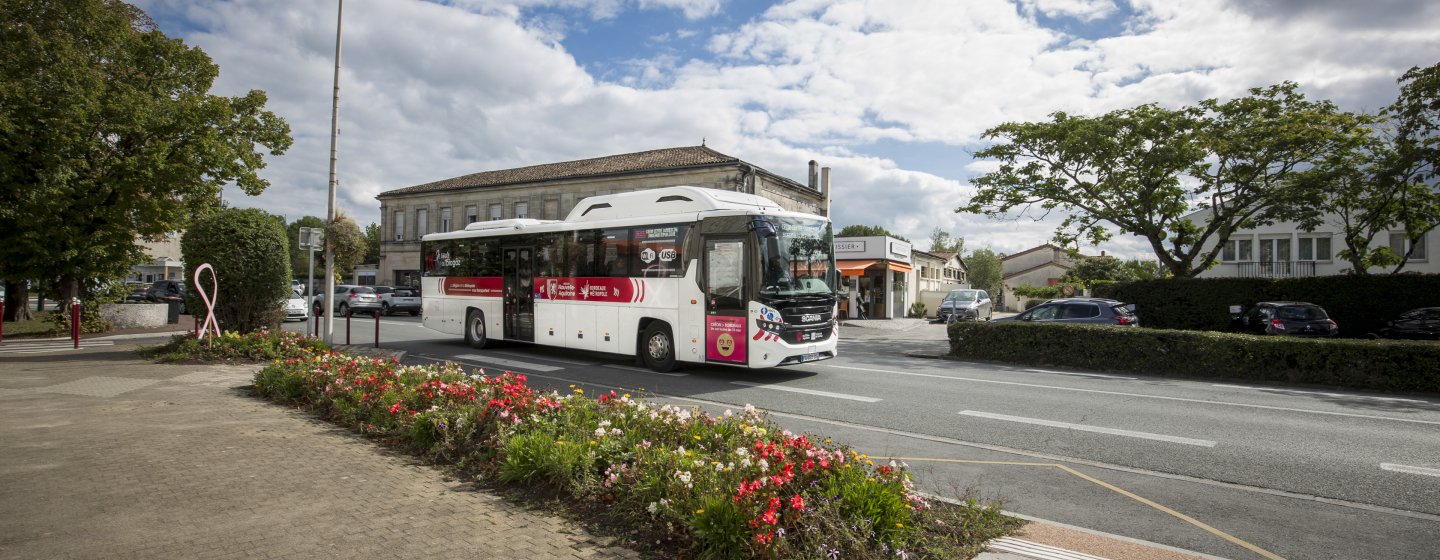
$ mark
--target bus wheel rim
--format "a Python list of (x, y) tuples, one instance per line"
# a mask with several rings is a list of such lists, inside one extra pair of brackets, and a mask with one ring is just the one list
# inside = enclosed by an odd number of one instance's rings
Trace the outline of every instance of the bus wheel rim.
[(656, 360), (664, 360), (667, 356), (669, 352), (669, 342), (664, 333), (655, 333), (650, 339), (648, 343), (648, 348), (650, 357)]

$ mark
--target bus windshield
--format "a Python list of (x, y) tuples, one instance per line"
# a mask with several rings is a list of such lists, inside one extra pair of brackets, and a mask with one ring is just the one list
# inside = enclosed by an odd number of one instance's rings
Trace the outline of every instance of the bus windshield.
[(760, 237), (763, 275), (760, 292), (761, 298), (778, 299), (812, 298), (817, 296), (832, 297), (839, 284), (833, 253), (833, 237), (830, 223), (824, 220), (800, 218), (762, 216), (758, 218), (756, 230)]

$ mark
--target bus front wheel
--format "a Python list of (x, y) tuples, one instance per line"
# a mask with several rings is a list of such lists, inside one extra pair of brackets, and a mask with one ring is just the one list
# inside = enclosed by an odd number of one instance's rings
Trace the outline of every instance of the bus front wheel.
[(476, 349), (482, 349), (493, 347), (495, 343), (488, 339), (486, 325), (483, 313), (478, 310), (470, 310), (467, 316), (465, 327), (465, 342)]
[(676, 370), (678, 365), (671, 330), (667, 324), (656, 320), (646, 328), (643, 335), (640, 351), (643, 360), (649, 368), (656, 372), (665, 373)]

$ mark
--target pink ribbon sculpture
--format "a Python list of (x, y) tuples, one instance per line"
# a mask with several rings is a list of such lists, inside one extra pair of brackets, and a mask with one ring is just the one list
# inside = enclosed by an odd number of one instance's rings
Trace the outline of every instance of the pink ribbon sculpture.
[(215, 337), (222, 336), (213, 312), (214, 302), (203, 288), (200, 282), (200, 272), (208, 269), (212, 277), (212, 292), (218, 297), (218, 280), (212, 266), (208, 263), (204, 263), (197, 268), (194, 275), (194, 281), (197, 291), (207, 307), (207, 316), (198, 334), (197, 340), (203, 340), (213, 327)]

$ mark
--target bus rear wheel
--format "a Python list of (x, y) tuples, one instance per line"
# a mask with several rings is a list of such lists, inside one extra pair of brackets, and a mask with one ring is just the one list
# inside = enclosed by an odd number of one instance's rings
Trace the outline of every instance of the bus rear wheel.
[(658, 321), (652, 323), (646, 328), (642, 337), (640, 351), (642, 359), (649, 368), (656, 372), (663, 373), (675, 371), (678, 367), (672, 333), (668, 324)]
[(465, 324), (465, 340), (467, 344), (476, 349), (483, 349), (493, 347), (496, 343), (488, 338), (485, 320), (483, 313), (478, 310), (469, 310)]

